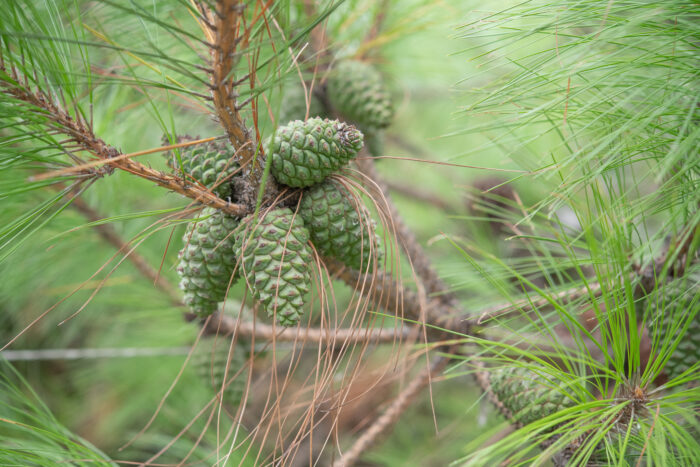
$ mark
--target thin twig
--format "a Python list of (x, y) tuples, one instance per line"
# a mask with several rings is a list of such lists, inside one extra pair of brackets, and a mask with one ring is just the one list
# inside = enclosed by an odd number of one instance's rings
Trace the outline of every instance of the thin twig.
[(332, 465), (335, 467), (349, 467), (355, 464), (359, 460), (360, 456), (373, 446), (380, 436), (396, 423), (403, 413), (424, 388), (430, 384), (432, 378), (442, 370), (447, 363), (449, 359), (444, 357), (437, 357), (429, 367), (422, 370), (406, 387), (394, 400), (382, 415), (378, 417), (370, 427), (357, 439), (349, 450), (337, 461)]
[[(323, 24), (319, 24), (311, 30), (310, 34), (312, 50), (317, 54), (318, 63), (317, 64), (321, 69), (325, 68), (332, 57), (330, 57), (328, 41), (325, 25)], [(315, 0), (303, 0), (305, 12), (308, 17), (313, 17), (317, 15)]]
[(387, 187), (390, 191), (398, 193), (410, 199), (416, 200), (433, 206), (444, 211), (452, 211), (454, 208), (449, 202), (437, 195), (421, 189), (420, 187), (407, 185), (396, 181), (386, 180), (385, 183)]
[(552, 301), (559, 301), (559, 303), (565, 303), (574, 301), (582, 297), (594, 294), (599, 295), (602, 289), (600, 283), (596, 282), (592, 282), (585, 286), (579, 286), (561, 291), (541, 298), (533, 299), (526, 298), (518, 301), (493, 305), (482, 310), (476, 324), (481, 324), (489, 320), (499, 318), (514, 312), (526, 312), (539, 309), (546, 306), (550, 305)]
[[(146, 259), (136, 251), (132, 251), (128, 257), (129, 260), (141, 274), (162, 291), (170, 298), (172, 304), (176, 306), (182, 306), (181, 296), (168, 280), (164, 276), (160, 275), (156, 269), (152, 267)], [(111, 224), (105, 223), (94, 225), (94, 227), (98, 234), (106, 241), (115, 247), (119, 251), (129, 251), (129, 244), (122, 238)], [(104, 217), (93, 208), (88, 205), (81, 197), (75, 197), (70, 206), (86, 217), (89, 221), (94, 222), (102, 220)]]
[(186, 346), (180, 347), (133, 347), (111, 348), (84, 348), (62, 349), (17, 350), (5, 350), (0, 352), (0, 356), (10, 361), (66, 360), (91, 359), (114, 358), (130, 358), (164, 356), (176, 356), (187, 355), (190, 351), (192, 347)]

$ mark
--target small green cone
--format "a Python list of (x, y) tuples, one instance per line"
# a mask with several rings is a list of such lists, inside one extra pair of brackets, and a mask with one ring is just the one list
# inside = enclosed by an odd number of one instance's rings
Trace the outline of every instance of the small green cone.
[(497, 369), (490, 372), (489, 377), (490, 384), (494, 393), (503, 404), (512, 414), (514, 419), (526, 425), (569, 407), (576, 405), (575, 401), (558, 390), (536, 381), (539, 376), (530, 369), (523, 367)]
[(385, 128), (390, 125), (393, 118), (394, 112), (390, 93), (384, 85), (381, 75), (370, 65), (360, 61), (350, 60), (338, 63), (334, 70), (330, 73), (327, 84), (328, 99), (335, 110), (354, 123), (369, 131)]
[(286, 207), (270, 211), (258, 221), (251, 216), (243, 220), (245, 227), (236, 231), (236, 255), (241, 255), (244, 275), (255, 297), (263, 306), (270, 316), (276, 315), (278, 322), (284, 326), (292, 326), (297, 324), (303, 313), (304, 297), (310, 290), (312, 253), (308, 245), (309, 235), (301, 217)]
[(700, 278), (697, 274), (690, 273), (690, 275), (663, 283), (651, 290), (640, 299), (635, 300), (635, 309), (638, 320), (647, 320), (647, 327), (651, 334), (656, 334), (653, 339), (657, 339), (664, 350), (663, 357), (667, 355), (669, 345), (673, 344), (687, 322), (688, 328), (669, 357), (663, 369), (665, 376), (672, 380), (694, 366), (700, 359), (700, 313), (690, 316), (695, 310), (693, 306), (698, 307), (694, 299), (697, 295), (696, 284)]
[(350, 125), (334, 120), (311, 118), (305, 122), (297, 120), (278, 128), (274, 135), (268, 142), (266, 146), (266, 154), (272, 158), (271, 172), (277, 181), (283, 184), (294, 187), (303, 187), (310, 186), (319, 182), (348, 163), (357, 153), (363, 145), (363, 136), (361, 132)]
[[(664, 370), (669, 379), (675, 378), (694, 366), (700, 359), (700, 314), (696, 314), (694, 318), (690, 322), (687, 330), (666, 363)], [(662, 333), (661, 338), (662, 343), (667, 340), (671, 342), (675, 339), (675, 336), (667, 337), (666, 334), (672, 330), (674, 326), (678, 328), (680, 319), (685, 320), (685, 317), (681, 318), (678, 314), (667, 311), (664, 316), (660, 331)]]
[(228, 144), (218, 141), (214, 141), (209, 143), (183, 148), (181, 153), (182, 167), (173, 152), (167, 153), (168, 165), (176, 171), (182, 170), (191, 179), (195, 180), (211, 190), (218, 196), (225, 199), (231, 196), (233, 191), (232, 180), (239, 168), (233, 157), (235, 151)]
[[(368, 268), (373, 253), (378, 262), (382, 255), (379, 239), (374, 232), (374, 227), (366, 224), (372, 223), (369, 214), (363, 206), (356, 206), (350, 199), (350, 193), (341, 185), (331, 180), (327, 180), (310, 188), (304, 193), (300, 206), (299, 213), (310, 231), (312, 241), (322, 255), (335, 258), (352, 268), (359, 270), (364, 270)], [(362, 219), (357, 211), (362, 210)]]
[[(281, 126), (295, 120), (306, 120), (307, 108), (306, 94), (303, 87), (297, 82), (285, 86), (280, 109), (278, 123)], [(321, 101), (313, 92), (309, 97), (308, 110), (308, 118), (319, 117), (325, 117), (327, 113)]]
[[(222, 394), (222, 402), (236, 406), (240, 404), (244, 395), (248, 374), (247, 370), (243, 369), (246, 363), (245, 347), (237, 343), (230, 349), (230, 338), (222, 338), (208, 337), (200, 339), (193, 356), (193, 364), (197, 373), (208, 389), (214, 394), (222, 390), (225, 379), (228, 384)], [(229, 361), (229, 349), (231, 354)]]
[(234, 217), (210, 208), (205, 208), (202, 212), (202, 216), (211, 216), (203, 220), (189, 225), (183, 239), (185, 245), (178, 255), (180, 259), (177, 269), (180, 276), (180, 287), (184, 292), (184, 302), (196, 314), (202, 318), (216, 312), (217, 304), (224, 300), (230, 283), (234, 284), (237, 277), (231, 278), (236, 265), (236, 258), (232, 253), (235, 240), (232, 233), (240, 222)]

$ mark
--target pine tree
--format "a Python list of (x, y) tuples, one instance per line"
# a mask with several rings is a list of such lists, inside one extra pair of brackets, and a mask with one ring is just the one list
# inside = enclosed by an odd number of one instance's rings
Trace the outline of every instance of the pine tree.
[[(700, 455), (696, 419), (700, 366), (697, 355), (700, 268), (698, 43), (700, 10), (692, 2), (508, 1), (488, 12), (482, 4), (355, 0), (344, 2), (218, 0), (106, 2), (14, 0), (0, 8), (0, 280), (2, 355), (16, 366), (0, 374), (0, 465), (51, 465), (85, 459), (153, 464), (216, 463), (295, 465), (414, 464), (691, 465)], [(203, 366), (193, 342), (228, 341), (226, 358), (211, 358)], [(188, 365), (209, 370), (204, 386)], [(433, 418), (447, 429), (436, 440)], [(487, 426), (473, 430), (485, 413)]]

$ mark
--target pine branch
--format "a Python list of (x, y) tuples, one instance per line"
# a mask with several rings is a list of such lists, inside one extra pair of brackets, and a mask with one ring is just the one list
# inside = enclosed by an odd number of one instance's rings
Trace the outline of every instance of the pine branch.
[(476, 324), (481, 324), (489, 320), (505, 316), (511, 313), (518, 312), (527, 312), (539, 309), (550, 305), (552, 301), (558, 301), (561, 303), (569, 303), (585, 296), (598, 295), (601, 293), (601, 285), (597, 282), (593, 282), (585, 286), (580, 286), (571, 288), (543, 297), (535, 299), (526, 298), (514, 302), (497, 304), (486, 308), (482, 310)]
[(212, 98), (219, 121), (225, 130), (236, 151), (242, 167), (249, 165), (255, 171), (258, 165), (255, 157), (257, 148), (239, 110), (242, 106), (237, 105), (238, 93), (236, 87), (240, 84), (235, 77), (234, 70), (239, 58), (238, 46), (243, 42), (247, 42), (248, 31), (243, 23), (243, 13), (246, 6), (243, 2), (236, 0), (219, 0), (216, 5), (216, 10), (213, 12), (200, 3), (200, 10), (206, 19), (202, 24), (206, 38), (211, 45), (211, 52), (210, 77)]
[(63, 108), (58, 105), (50, 96), (39, 89), (32, 89), (19, 75), (13, 67), (7, 68), (7, 64), (3, 62), (0, 67), (3, 73), (0, 77), (0, 88), (4, 94), (31, 106), (36, 113), (47, 118), (46, 125), (50, 130), (67, 135), (71, 140), (62, 144), (75, 143), (82, 149), (105, 161), (104, 165), (82, 169), (80, 173), (92, 177), (100, 177), (111, 173), (115, 168), (120, 169), (151, 181), (170, 190), (174, 191), (201, 203), (234, 215), (241, 216), (248, 212), (244, 206), (227, 202), (202, 187), (191, 184), (180, 178), (160, 172), (127, 158), (120, 158), (121, 152), (103, 141), (94, 134), (88, 122), (82, 119), (78, 112), (75, 119)]
[(378, 417), (370, 427), (364, 431), (362, 435), (358, 438), (349, 450), (337, 461), (332, 465), (335, 467), (349, 467), (353, 465), (358, 461), (362, 454), (372, 447), (377, 442), (378, 438), (395, 424), (404, 412), (425, 387), (429, 385), (433, 377), (441, 371), (445, 366), (449, 359), (444, 357), (437, 357), (429, 367), (422, 370), (406, 387), (394, 400), (382, 415)]
[(311, 342), (336, 346), (345, 344), (374, 342), (379, 343), (390, 343), (399, 341), (408, 337), (408, 331), (403, 329), (342, 328), (334, 329), (306, 328), (299, 327), (293, 328), (285, 328), (257, 322), (242, 322), (231, 316), (218, 313), (208, 320), (204, 331), (205, 335), (226, 335), (235, 334), (244, 337), (253, 337), (267, 341), (290, 342)]

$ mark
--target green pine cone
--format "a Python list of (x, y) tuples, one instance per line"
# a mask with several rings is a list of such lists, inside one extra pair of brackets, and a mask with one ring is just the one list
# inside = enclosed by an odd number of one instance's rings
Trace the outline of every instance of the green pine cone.
[[(700, 314), (696, 314), (683, 337), (680, 341), (664, 367), (664, 371), (670, 379), (677, 377), (697, 363), (700, 359)], [(668, 337), (664, 334), (671, 331), (673, 326), (678, 326), (680, 317), (677, 309), (675, 313), (668, 310), (665, 312), (661, 330), (661, 342), (673, 341), (676, 336)]]
[(351, 60), (339, 63), (329, 76), (327, 84), (328, 99), (333, 107), (345, 117), (363, 128), (372, 129), (381, 129), (390, 125), (394, 112), (390, 93), (384, 85), (381, 75), (370, 65), (364, 62)]
[(177, 269), (181, 279), (180, 287), (184, 292), (184, 303), (188, 305), (194, 313), (202, 317), (210, 315), (215, 311), (219, 302), (223, 301), (230, 283), (234, 283), (237, 277), (231, 278), (236, 265), (236, 258), (232, 253), (235, 242), (233, 232), (240, 223), (236, 218), (211, 208), (205, 208), (201, 215), (210, 217), (198, 222), (190, 224), (183, 238), (184, 246), (179, 255), (180, 260)]
[[(234, 405), (239, 405), (245, 393), (248, 373), (244, 367), (247, 359), (245, 346), (235, 343), (229, 360), (230, 339), (209, 337), (201, 339), (194, 353), (192, 362), (198, 375), (208, 388), (215, 394), (222, 390), (225, 379), (228, 384), (222, 394), (222, 402)], [(228, 373), (226, 369), (228, 363)]]
[(293, 187), (303, 187), (310, 186), (319, 182), (349, 162), (357, 153), (363, 144), (363, 134), (351, 125), (334, 120), (311, 118), (305, 122), (297, 120), (278, 128), (275, 134), (268, 142), (266, 146), (268, 155), (272, 157), (271, 172), (278, 182)]
[(279, 323), (284, 326), (292, 326), (297, 324), (303, 312), (304, 295), (310, 291), (312, 254), (308, 245), (309, 235), (301, 217), (287, 208), (279, 208), (271, 211), (257, 221), (250, 216), (243, 221), (246, 227), (238, 230), (236, 234), (236, 253), (242, 257), (243, 273), (256, 298), (263, 306), (270, 316), (276, 315)]
[(209, 142), (209, 143), (183, 148), (181, 154), (182, 164), (181, 168), (174, 153), (168, 153), (168, 165), (176, 170), (182, 170), (190, 178), (197, 181), (214, 192), (218, 196), (225, 199), (232, 195), (232, 180), (240, 166), (233, 159), (234, 150), (228, 144), (217, 141)]
[[(357, 206), (351, 201), (349, 192), (339, 184), (331, 180), (327, 180), (310, 188), (304, 193), (300, 206), (299, 213), (310, 231), (312, 241), (321, 254), (335, 258), (352, 268), (360, 270), (366, 269), (370, 263), (372, 253), (378, 261), (382, 255), (378, 237), (374, 233), (374, 226), (365, 225), (371, 221), (369, 214), (363, 206)], [(362, 209), (362, 220), (360, 216), (359, 209)]]
[[(285, 86), (279, 114), (279, 125), (284, 125), (288, 122), (296, 120), (306, 120), (307, 110), (306, 94), (303, 87), (297, 82), (289, 85)], [(327, 113), (320, 99), (312, 93), (309, 99), (308, 114), (309, 118), (325, 116)]]
[(514, 419), (525, 425), (541, 419), (565, 408), (575, 405), (575, 401), (561, 392), (546, 385), (535, 381), (539, 376), (528, 368), (518, 367), (498, 369), (490, 372), (489, 379), (492, 390), (497, 397), (512, 414)]

